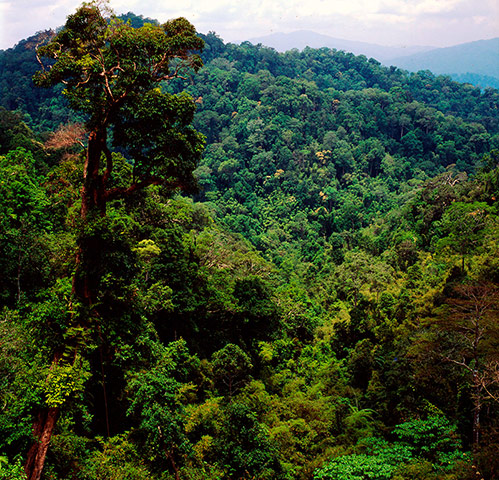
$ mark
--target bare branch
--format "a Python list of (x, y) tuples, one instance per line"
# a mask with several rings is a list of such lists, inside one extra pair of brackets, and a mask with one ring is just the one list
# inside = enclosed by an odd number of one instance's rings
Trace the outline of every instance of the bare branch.
[(55, 150), (64, 149), (68, 149), (77, 144), (84, 148), (85, 148), (83, 141), (86, 131), (82, 124), (74, 123), (68, 123), (70, 124), (60, 125), (56, 132), (53, 132), (49, 138), (45, 143), (45, 148)]

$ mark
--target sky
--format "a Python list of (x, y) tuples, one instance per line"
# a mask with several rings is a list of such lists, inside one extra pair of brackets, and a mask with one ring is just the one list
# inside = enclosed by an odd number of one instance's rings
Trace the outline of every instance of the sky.
[[(395, 46), (425, 45), (444, 47), (499, 36), (499, 0), (180, 0), (110, 0), (110, 7), (118, 14), (130, 12), (163, 21), (184, 15), (202, 33), (215, 32), (226, 42), (238, 42), (278, 32), (287, 33), (298, 30), (308, 30), (338, 38)], [(0, 49), (10, 48), (19, 41), (39, 31), (63, 25), (67, 16), (75, 11), (82, 2), (78, 0), (0, 0)]]

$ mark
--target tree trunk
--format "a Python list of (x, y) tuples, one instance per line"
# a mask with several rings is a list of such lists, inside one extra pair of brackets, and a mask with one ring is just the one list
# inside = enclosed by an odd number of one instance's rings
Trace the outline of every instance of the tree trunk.
[(106, 204), (104, 197), (104, 187), (103, 174), (101, 174), (101, 158), (102, 154), (106, 149), (106, 137), (105, 130), (98, 129), (91, 131), (89, 135), (86, 159), (84, 167), (84, 181), (81, 196), (82, 201), (81, 210), (81, 215), (82, 219), (86, 219), (91, 213), (97, 213), (104, 216)]
[(17, 276), (16, 280), (17, 284), (17, 304), (20, 304), (21, 300), (21, 286), (22, 258), (22, 253), (21, 255), (22, 250), (20, 247), (19, 249), (18, 261)]
[[(479, 443), (480, 437), (480, 414), (482, 406), (482, 390), (478, 375), (478, 371), (475, 362), (475, 367), (472, 373), (472, 377), (474, 393), (474, 403), (472, 425), (472, 441), (473, 451), (477, 451)], [(477, 358), (475, 361), (478, 362)]]
[(175, 480), (180, 480), (180, 476), (179, 472), (180, 472), (178, 467), (176, 464), (172, 451), (168, 450), (165, 446), (165, 452), (171, 463), (175, 474)]
[(84, 174), (83, 187), (81, 193), (81, 214), (82, 228), (78, 240), (78, 248), (75, 261), (76, 265), (72, 289), (75, 296), (84, 306), (89, 307), (95, 302), (94, 296), (99, 279), (97, 272), (100, 259), (95, 254), (99, 249), (100, 240), (97, 235), (85, 230), (94, 219), (105, 217), (106, 207), (104, 177), (101, 171), (101, 157), (106, 148), (106, 137), (105, 130), (93, 130), (89, 135), (86, 159), (84, 167)]
[(39, 480), (42, 473), (47, 452), (49, 445), (59, 414), (60, 407), (44, 408), (39, 414), (37, 419), (34, 424), (33, 431), (36, 440), (29, 450), (25, 467), (25, 472), (27, 476), (27, 480)]
[[(27, 480), (39, 480), (42, 473), (47, 452), (50, 442), (60, 411), (60, 407), (46, 407), (39, 410), (37, 419), (33, 422), (33, 435), (35, 440), (28, 452), (27, 459), (25, 465), (25, 472), (27, 476)], [(62, 356), (62, 352), (56, 351), (53, 358), (51, 368), (56, 366), (59, 362)]]
[(479, 442), (480, 432), (480, 415), (481, 405), (475, 405), (473, 412), (473, 429), (472, 433), (473, 441), (473, 450), (477, 450)]
[[(73, 295), (86, 307), (90, 307), (95, 301), (96, 288), (100, 279), (96, 274), (100, 268), (95, 264), (99, 262), (99, 257), (95, 258), (95, 252), (99, 250), (99, 235), (86, 228), (93, 219), (105, 215), (104, 180), (101, 170), (101, 156), (106, 148), (106, 134), (104, 129), (97, 129), (90, 132), (84, 171), (84, 179), (81, 194), (81, 211), (82, 229), (78, 241), (78, 250), (76, 256), (76, 267), (73, 279)], [(35, 441), (28, 452), (25, 470), (28, 480), (40, 480), (51, 438), (55, 428), (60, 411), (60, 406), (41, 409), (33, 425), (33, 430)], [(56, 366), (61, 356), (56, 353), (52, 362), (52, 366)]]
[(102, 257), (101, 253), (102, 245), (102, 238), (98, 231), (92, 232), (81, 232), (78, 241), (78, 249), (76, 255), (76, 262), (72, 285), (72, 293), (84, 308), (90, 308), (95, 304), (102, 273), (101, 271), (102, 265)]

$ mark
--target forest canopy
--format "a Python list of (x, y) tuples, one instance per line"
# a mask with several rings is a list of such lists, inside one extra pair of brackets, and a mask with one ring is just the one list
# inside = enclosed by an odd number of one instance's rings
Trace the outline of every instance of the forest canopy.
[(260, 45), (224, 43), (214, 32), (201, 36), (185, 18), (160, 23), (131, 14), (118, 18), (94, 2), (78, 8), (60, 31), (41, 33), (0, 54), (0, 388), (0, 479), (276, 480), (438, 480), (499, 479), (499, 323), (499, 151), (498, 94), (427, 72), (409, 73), (364, 57), (330, 49), (293, 50), (282, 54)]

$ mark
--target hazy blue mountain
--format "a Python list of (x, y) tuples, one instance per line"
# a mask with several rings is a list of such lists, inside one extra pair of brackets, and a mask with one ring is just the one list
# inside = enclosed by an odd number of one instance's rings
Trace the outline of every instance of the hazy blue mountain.
[(482, 87), (499, 88), (499, 38), (471, 42), (444, 48), (438, 48), (427, 46), (411, 46), (401, 47), (385, 46), (336, 38), (310, 31), (303, 30), (290, 33), (276, 33), (248, 40), (254, 44), (262, 44), (276, 49), (281, 52), (295, 48), (301, 50), (307, 46), (314, 48), (328, 47), (374, 58), (388, 66), (393, 65), (410, 71), (429, 70), (436, 74), (443, 74), (450, 75), (454, 80), (466, 83), (470, 83)]
[[(407, 56), (402, 56), (398, 58), (392, 58), (389, 63), (410, 71), (429, 70), (436, 74), (447, 74), (454, 75), (458, 79), (460, 75), (471, 74), (469, 78), (473, 80), (473, 75), (482, 76), (473, 82), (477, 81), (486, 82), (491, 86), (495, 86), (492, 83), (499, 81), (499, 37), (489, 40), (483, 40), (471, 42), (445, 48), (440, 48)], [(487, 77), (494, 77), (487, 82)]]
[(363, 54), (369, 58), (372, 57), (384, 63), (388, 59), (410, 55), (431, 50), (435, 48), (430, 46), (413, 46), (401, 47), (385, 46), (363, 42), (345, 40), (309, 31), (303, 30), (290, 33), (276, 33), (265, 36), (249, 39), (250, 42), (256, 45), (260, 43), (266, 46), (274, 48), (278, 51), (282, 52), (296, 48), (300, 50), (306, 47), (317, 48), (326, 47), (351, 52), (357, 55)]

